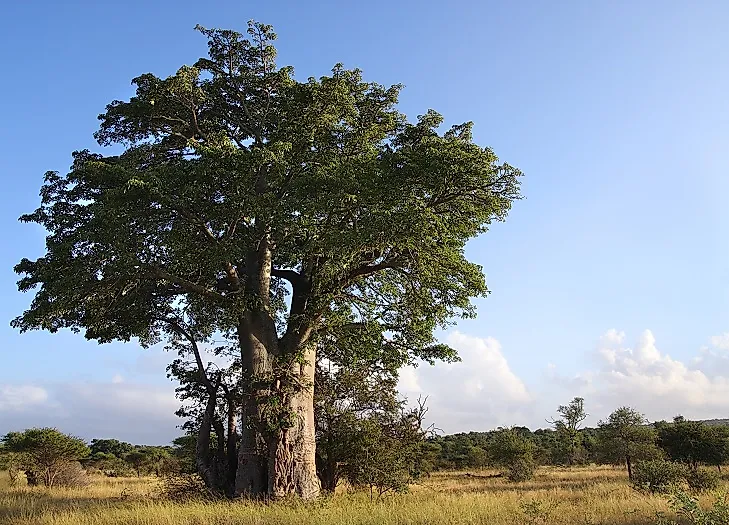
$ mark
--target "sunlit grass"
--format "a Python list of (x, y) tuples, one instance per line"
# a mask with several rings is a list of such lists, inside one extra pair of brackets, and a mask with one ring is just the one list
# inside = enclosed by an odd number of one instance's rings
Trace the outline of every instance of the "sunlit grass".
[[(502, 525), (518, 523), (542, 523), (591, 525), (606, 524), (654, 524), (657, 511), (668, 511), (664, 497), (640, 494), (631, 489), (622, 470), (603, 467), (566, 469), (548, 468), (540, 469), (535, 480), (513, 485), (501, 478), (487, 477), (492, 472), (457, 472), (437, 473), (412, 488), (410, 493), (372, 501), (367, 494), (342, 492), (336, 496), (310, 504), (278, 503), (269, 505), (241, 502), (173, 503), (161, 497), (157, 481), (150, 478), (95, 478), (91, 486), (83, 489), (52, 489), (21, 487), (9, 488), (6, 473), (0, 473), (0, 523), (10, 525), (50, 524), (55, 525), (159, 525), (306, 524), (321, 525), (374, 524), (476, 524)], [(524, 510), (527, 503), (539, 501), (537, 516)]]

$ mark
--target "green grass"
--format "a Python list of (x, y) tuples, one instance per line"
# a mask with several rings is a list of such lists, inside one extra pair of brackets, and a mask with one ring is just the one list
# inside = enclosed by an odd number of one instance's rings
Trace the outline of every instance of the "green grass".
[(595, 467), (566, 469), (542, 468), (533, 481), (514, 485), (500, 478), (469, 477), (462, 473), (437, 473), (407, 493), (370, 501), (368, 494), (343, 492), (311, 504), (293, 503), (259, 504), (247, 502), (174, 503), (162, 498), (156, 480), (131, 478), (95, 478), (92, 485), (83, 489), (52, 489), (21, 487), (9, 488), (6, 473), (0, 473), (0, 525), (52, 524), (57, 525), (193, 525), (273, 524), (290, 525), (407, 524), (476, 524), (503, 525), (516, 523), (537, 524), (621, 525), (654, 523), (657, 510), (669, 513), (665, 498), (640, 494), (631, 489), (623, 471), (610, 468)]

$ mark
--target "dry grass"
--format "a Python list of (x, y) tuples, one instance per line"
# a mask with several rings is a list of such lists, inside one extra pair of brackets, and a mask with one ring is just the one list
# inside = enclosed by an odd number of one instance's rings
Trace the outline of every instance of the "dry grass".
[[(195, 503), (175, 504), (160, 498), (155, 479), (95, 478), (92, 485), (84, 489), (9, 488), (6, 473), (0, 473), (0, 523), (4, 525), (102, 525), (111, 524), (134, 525), (250, 525), (429, 524), (478, 524), (501, 525), (518, 523), (531, 524), (541, 523), (579, 525), (626, 525), (655, 523), (655, 512), (668, 510), (664, 498), (639, 494), (629, 487), (624, 472), (610, 467), (568, 469), (546, 468), (540, 470), (535, 480), (520, 484), (511, 484), (500, 478), (487, 478), (488, 472), (473, 473), (483, 477), (468, 476), (459, 472), (437, 473), (420, 485), (414, 486), (408, 494), (389, 497), (379, 501), (370, 501), (366, 494), (343, 494), (311, 504), (282, 503), (267, 505), (238, 502)], [(527, 508), (531, 505), (534, 511), (530, 514)]]

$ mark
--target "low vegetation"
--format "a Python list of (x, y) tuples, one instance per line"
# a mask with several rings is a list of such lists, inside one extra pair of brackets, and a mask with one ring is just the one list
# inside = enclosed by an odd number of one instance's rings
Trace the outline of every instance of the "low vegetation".
[[(709, 494), (692, 495), (685, 493), (669, 496), (639, 492), (631, 488), (624, 470), (614, 467), (540, 467), (529, 482), (513, 483), (499, 476), (496, 470), (438, 472), (411, 487), (408, 492), (371, 500), (367, 491), (351, 491), (341, 485), (336, 495), (313, 503), (282, 502), (270, 504), (221, 500), (170, 501), (163, 493), (160, 479), (152, 477), (107, 477), (95, 474), (91, 485), (83, 489), (48, 489), (44, 487), (8, 486), (6, 476), (0, 472), (0, 523), (11, 525), (99, 525), (111, 523), (125, 525), (190, 525), (194, 524), (227, 525), (307, 524), (318, 525), (341, 524), (485, 524), (494, 525), (519, 524), (620, 525), (686, 523), (729, 523), (723, 500), (712, 510), (716, 496)], [(685, 517), (698, 515), (723, 515), (725, 521), (690, 521)], [(721, 488), (729, 488), (723, 480)]]

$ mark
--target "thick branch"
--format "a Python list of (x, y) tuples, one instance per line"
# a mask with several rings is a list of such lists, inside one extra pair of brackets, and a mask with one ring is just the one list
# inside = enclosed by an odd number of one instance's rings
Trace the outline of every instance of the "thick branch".
[(271, 273), (272, 276), (284, 279), (288, 281), (295, 286), (299, 283), (302, 277), (301, 274), (293, 270), (288, 270), (282, 269), (272, 268)]

